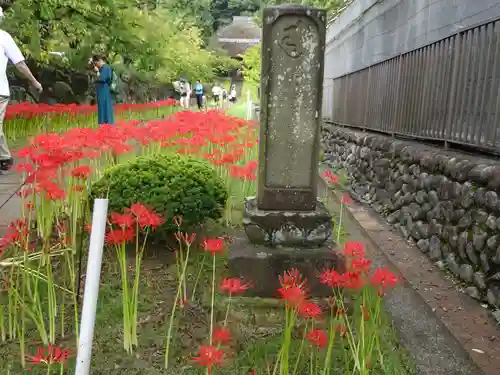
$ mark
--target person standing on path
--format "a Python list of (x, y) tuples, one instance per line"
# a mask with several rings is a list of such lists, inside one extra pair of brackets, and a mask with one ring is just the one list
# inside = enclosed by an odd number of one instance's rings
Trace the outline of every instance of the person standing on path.
[(226, 108), (227, 98), (228, 100), (228, 95), (227, 91), (225, 87), (223, 87), (222, 90), (222, 108), (224, 109)]
[(220, 99), (221, 89), (216, 83), (212, 88), (212, 96), (214, 103), (217, 108), (220, 108)]
[(229, 101), (231, 104), (235, 104), (237, 100), (236, 86), (233, 84), (231, 87), (231, 89), (229, 95)]
[(194, 89), (196, 98), (197, 105), (199, 110), (202, 111), (203, 107), (203, 102), (204, 90), (203, 85), (202, 85), (200, 80), (198, 79), (196, 82)]
[(111, 91), (111, 86), (113, 78), (113, 72), (111, 66), (107, 64), (102, 56), (95, 55), (92, 59), (92, 63), (97, 74), (97, 78), (94, 83), (96, 87), (96, 96), (98, 116), (98, 125), (109, 124), (114, 124), (114, 102)]
[[(26, 63), (23, 55), (10, 34), (0, 29), (0, 170), (7, 171), (13, 164), (13, 159), (11, 155), (3, 129), (3, 122), (10, 96), (10, 88), (6, 72), (8, 61), (14, 64), (17, 70), (27, 79), (31, 86), (35, 89), (37, 93), (41, 93), (43, 89), (41, 84), (36, 80)], [(0, 21), (4, 18), (3, 10), (0, 6)]]
[(190, 85), (183, 76), (180, 80), (179, 90), (180, 94), (180, 103), (181, 107), (185, 109), (189, 109), (191, 93), (191, 89)]

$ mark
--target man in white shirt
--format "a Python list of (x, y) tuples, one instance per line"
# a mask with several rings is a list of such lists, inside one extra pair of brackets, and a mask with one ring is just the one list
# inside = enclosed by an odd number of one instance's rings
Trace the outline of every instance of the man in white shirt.
[(180, 94), (180, 106), (186, 109), (189, 109), (190, 103), (191, 91), (191, 87), (189, 83), (186, 79), (182, 77), (180, 80), (180, 88), (179, 86)]
[(212, 87), (212, 96), (216, 107), (219, 108), (220, 106), (220, 97), (221, 91), (220, 87), (216, 84)]
[[(13, 165), (13, 160), (10, 152), (7, 143), (3, 130), (3, 122), (10, 95), (10, 90), (6, 72), (7, 64), (9, 60), (14, 64), (17, 69), (29, 82), (38, 93), (42, 92), (42, 86), (35, 78), (26, 64), (24, 57), (10, 34), (0, 29), (0, 170), (7, 170)], [(0, 6), (0, 21), (4, 17), (2, 8)]]

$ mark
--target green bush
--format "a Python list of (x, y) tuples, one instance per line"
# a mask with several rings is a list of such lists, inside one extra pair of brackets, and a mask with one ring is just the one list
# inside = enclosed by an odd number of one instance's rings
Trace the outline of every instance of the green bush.
[(93, 185), (91, 191), (90, 199), (109, 197), (109, 211), (123, 212), (123, 209), (134, 203), (142, 203), (152, 208), (164, 217), (165, 223), (161, 229), (168, 232), (174, 231), (173, 216), (180, 215), (183, 219), (183, 227), (188, 228), (203, 223), (206, 218), (216, 219), (220, 218), (228, 196), (224, 183), (209, 164), (200, 160), (176, 154), (159, 155), (140, 157), (106, 170), (102, 178)]

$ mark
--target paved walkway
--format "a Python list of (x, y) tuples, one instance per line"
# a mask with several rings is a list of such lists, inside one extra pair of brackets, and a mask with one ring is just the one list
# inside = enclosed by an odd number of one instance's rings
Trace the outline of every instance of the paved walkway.
[(20, 198), (16, 195), (12, 196), (19, 188), (22, 182), (19, 174), (12, 170), (7, 172), (3, 172), (0, 176), (0, 236), (9, 224), (14, 220), (20, 217)]

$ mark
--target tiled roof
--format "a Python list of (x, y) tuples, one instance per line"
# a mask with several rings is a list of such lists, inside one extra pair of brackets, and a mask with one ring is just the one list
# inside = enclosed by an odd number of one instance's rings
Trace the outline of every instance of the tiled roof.
[(250, 47), (256, 44), (255, 42), (261, 40), (262, 34), (261, 28), (257, 25), (255, 23), (251, 17), (238, 16), (233, 18), (233, 22), (229, 25), (220, 29), (217, 33), (218, 43), (221, 48), (227, 52), (230, 56), (235, 57), (245, 52)]

